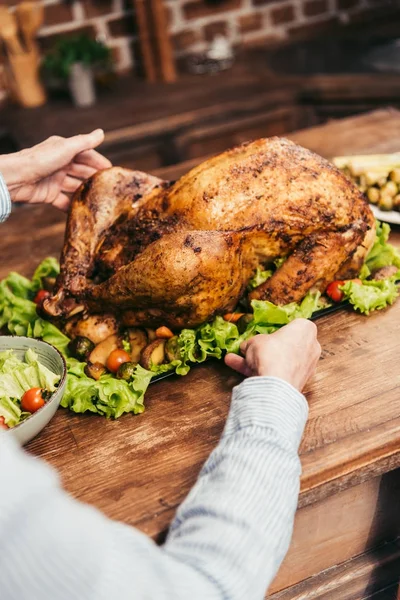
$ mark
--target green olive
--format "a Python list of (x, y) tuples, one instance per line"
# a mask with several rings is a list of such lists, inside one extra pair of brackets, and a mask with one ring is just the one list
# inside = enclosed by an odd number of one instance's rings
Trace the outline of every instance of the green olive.
[(388, 181), (381, 189), (381, 193), (382, 195), (395, 196), (398, 192), (398, 188), (397, 184), (393, 181)]
[(377, 204), (380, 198), (380, 192), (378, 188), (374, 187), (370, 187), (368, 190), (367, 195), (370, 202), (374, 204)]
[(239, 332), (241, 335), (246, 330), (248, 325), (252, 322), (254, 317), (253, 314), (244, 314), (237, 322), (236, 324)]
[(387, 195), (382, 195), (378, 204), (378, 208), (379, 208), (384, 211), (389, 211), (393, 210), (393, 197)]
[(136, 367), (136, 363), (130, 362), (126, 362), (122, 364), (121, 364), (118, 370), (116, 375), (118, 379), (122, 379), (127, 381), (131, 380), (135, 372)]
[(81, 361), (84, 361), (90, 353), (91, 353), (95, 346), (93, 342), (89, 338), (81, 336), (78, 336), (69, 342), (68, 348), (71, 353), (73, 357)]
[(385, 186), (387, 182), (387, 178), (386, 176), (382, 176), (376, 181), (377, 185), (381, 188)]
[(396, 168), (391, 171), (389, 176), (391, 180), (398, 184), (400, 184), (400, 168)]
[(398, 194), (394, 197), (393, 202), (394, 206), (394, 210), (400, 211), (400, 194)]

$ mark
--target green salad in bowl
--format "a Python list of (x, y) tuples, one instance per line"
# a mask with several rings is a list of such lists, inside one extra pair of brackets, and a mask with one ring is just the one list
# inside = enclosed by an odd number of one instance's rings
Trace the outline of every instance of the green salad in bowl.
[(45, 342), (24, 337), (8, 336), (1, 336), (0, 341), (0, 429), (7, 430), (21, 443), (25, 443), (34, 437), (51, 419), (59, 405), (64, 389), (66, 378), (66, 368), (64, 359), (59, 351)]

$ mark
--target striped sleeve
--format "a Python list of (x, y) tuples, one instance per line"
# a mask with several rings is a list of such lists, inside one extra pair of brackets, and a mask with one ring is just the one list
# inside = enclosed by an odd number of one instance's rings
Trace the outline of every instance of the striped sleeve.
[[(171, 554), (204, 575), (210, 583), (214, 581), (221, 593), (214, 596), (233, 600), (262, 598), (276, 574), (289, 546), (297, 504), (301, 469), (298, 454), (298, 449), (308, 413), (308, 406), (304, 396), (283, 380), (270, 377), (251, 377), (233, 390), (231, 409), (221, 441), (206, 463), (195, 486), (179, 510), (166, 545)], [(187, 597), (198, 598), (188, 591)]]
[(0, 172), (0, 223), (4, 222), (9, 216), (11, 212), (11, 202), (10, 195), (4, 180)]

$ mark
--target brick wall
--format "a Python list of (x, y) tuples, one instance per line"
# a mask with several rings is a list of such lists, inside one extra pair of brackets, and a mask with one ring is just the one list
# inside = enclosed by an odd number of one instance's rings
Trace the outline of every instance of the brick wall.
[[(169, 15), (170, 31), (177, 56), (181, 56), (193, 50), (203, 50), (216, 34), (224, 33), (234, 45), (245, 46), (274, 43), (290, 38), (306, 37), (314, 32), (337, 22), (344, 24), (360, 18), (368, 12), (398, 6), (400, 0), (164, 0)], [(45, 22), (39, 34), (42, 50), (48, 49), (59, 36), (79, 31), (87, 31), (103, 37), (112, 49), (117, 69), (123, 71), (131, 68), (136, 60), (134, 50), (137, 31), (131, 0), (77, 0), (70, 2), (59, 0), (42, 0), (45, 7)], [(5, 0), (11, 8), (18, 0)]]

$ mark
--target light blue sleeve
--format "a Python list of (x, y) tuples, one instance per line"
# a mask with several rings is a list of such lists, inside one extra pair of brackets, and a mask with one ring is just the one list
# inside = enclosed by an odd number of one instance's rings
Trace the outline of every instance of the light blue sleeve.
[(14, 445), (7, 433), (0, 435), (0, 575), (2, 600), (111, 600), (143, 600), (148, 599), (167, 600), (261, 600), (276, 573), (289, 545), (298, 496), (300, 468), (298, 448), (307, 415), (307, 405), (303, 396), (282, 380), (271, 378), (250, 378), (234, 389), (231, 409), (221, 441), (206, 462), (194, 487), (179, 509), (164, 546), (159, 547), (142, 533), (128, 526), (111, 521), (95, 509), (75, 501), (60, 489), (57, 474), (40, 460), (28, 456)]
[(0, 223), (4, 222), (9, 216), (11, 212), (11, 202), (10, 195), (2, 175), (0, 174)]

